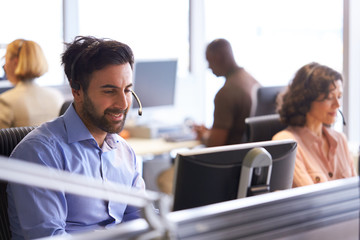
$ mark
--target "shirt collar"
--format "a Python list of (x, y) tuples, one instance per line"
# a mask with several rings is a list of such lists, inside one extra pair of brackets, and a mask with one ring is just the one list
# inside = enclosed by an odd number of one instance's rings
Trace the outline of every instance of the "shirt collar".
[[(92, 140), (96, 142), (96, 141), (83, 122), (75, 110), (75, 109), (72, 103), (70, 106), (63, 115), (66, 129), (68, 137), (68, 143), (81, 142), (79, 141), (88, 140)], [(119, 141), (118, 137), (120, 137), (116, 134), (109, 134), (109, 132), (105, 138), (105, 140), (106, 144), (103, 146), (107, 145), (110, 149), (112, 149), (116, 148), (116, 143), (120, 142)]]
[[(329, 144), (329, 146), (331, 149), (335, 149), (337, 147), (338, 143), (338, 142), (331, 132), (327, 127), (323, 126), (322, 129), (322, 130), (324, 134), (328, 140)], [(299, 130), (303, 132), (303, 134), (305, 134), (312, 137), (310, 138), (315, 140), (314, 141), (321, 143), (322, 139), (316, 135), (306, 127), (299, 127)]]
[(89, 131), (76, 112), (72, 103), (70, 106), (63, 115), (66, 129), (68, 137), (68, 143), (72, 143), (91, 139), (95, 140)]
[(19, 81), (16, 85), (15, 87), (24, 87), (33, 86), (37, 86), (37, 85), (34, 81), (30, 80), (27, 80), (23, 81)]
[(103, 151), (105, 152), (107, 150), (116, 149), (117, 147), (117, 143), (119, 143), (119, 138), (121, 137), (117, 134), (111, 134), (109, 132), (105, 138), (103, 146)]
[(329, 128), (324, 126), (323, 129), (323, 131), (329, 142), (330, 148), (330, 149), (332, 148), (336, 149), (336, 148), (338, 145), (338, 141), (333, 135)]

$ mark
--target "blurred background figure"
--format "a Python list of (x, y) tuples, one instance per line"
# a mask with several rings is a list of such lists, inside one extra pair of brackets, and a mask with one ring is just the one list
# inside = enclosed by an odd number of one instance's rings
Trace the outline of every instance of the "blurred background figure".
[(36, 126), (46, 121), (51, 120), (59, 115), (60, 109), (64, 101), (64, 97), (61, 93), (54, 89), (39, 86), (34, 80), (40, 77), (48, 71), (48, 65), (41, 47), (33, 41), (18, 39), (9, 44), (6, 49), (4, 70), (6, 74), (7, 78), (14, 87), (0, 95), (0, 128), (4, 128), (24, 126)]
[(250, 116), (254, 105), (253, 100), (257, 89), (260, 85), (245, 69), (236, 63), (230, 43), (224, 39), (216, 39), (207, 46), (206, 53), (206, 58), (210, 68), (217, 77), (225, 77), (225, 82), (222, 88), (216, 94), (214, 102), (214, 121), (211, 129), (206, 128), (204, 125), (194, 125), (194, 129), (197, 134), (197, 138), (202, 141), (202, 143), (208, 147), (241, 143), (244, 141), (245, 125), (245, 119)]
[(341, 105), (341, 101), (343, 93), (343, 79), (340, 73), (326, 66), (315, 63), (311, 63), (300, 68), (284, 94), (280, 99), (279, 104), (279, 113), (282, 122), (288, 125), (286, 129), (276, 134), (273, 138), (274, 140), (289, 139), (293, 139), (297, 141), (298, 145), (295, 166), (293, 185), (295, 187), (307, 185), (355, 176), (356, 172), (354, 166), (354, 162), (349, 150), (346, 136), (342, 133), (335, 131), (331, 126), (335, 122), (337, 114)]

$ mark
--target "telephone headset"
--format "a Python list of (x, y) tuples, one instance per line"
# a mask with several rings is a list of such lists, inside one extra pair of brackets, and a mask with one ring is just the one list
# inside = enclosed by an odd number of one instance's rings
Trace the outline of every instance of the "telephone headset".
[[(310, 69), (307, 75), (305, 82), (305, 87), (308, 87), (310, 79), (315, 69), (319, 68), (320, 67), (322, 66), (318, 64), (316, 65)], [(346, 122), (343, 114), (341, 110), (339, 108), (338, 110), (342, 118), (343, 124), (343, 126), (346, 126)]]
[[(97, 41), (95, 41), (87, 47), (79, 52), (75, 57), (73, 62), (71, 66), (71, 77), (70, 82), (71, 88), (75, 89), (76, 90), (80, 90), (80, 83), (74, 80), (75, 78), (75, 74), (74, 69), (77, 62), (82, 55), (87, 51), (88, 51), (94, 47), (94, 46), (99, 44), (99, 42)], [(142, 105), (139, 98), (138, 97), (135, 92), (131, 89), (130, 90), (131, 92), (134, 97), (139, 105), (138, 114), (140, 117), (142, 114)]]

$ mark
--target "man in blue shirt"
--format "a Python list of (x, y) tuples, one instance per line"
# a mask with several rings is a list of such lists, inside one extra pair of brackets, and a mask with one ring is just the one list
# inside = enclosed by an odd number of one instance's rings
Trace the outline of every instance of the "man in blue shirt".
[[(128, 110), (132, 101), (132, 74), (134, 59), (132, 51), (127, 45), (116, 41), (86, 37), (77, 37), (67, 48), (62, 57), (65, 73), (71, 86), (74, 99), (73, 103), (63, 115), (53, 121), (45, 123), (29, 133), (14, 150), (11, 157), (95, 178), (118, 183), (134, 188), (145, 189), (143, 180), (139, 172), (138, 165), (134, 152), (124, 139), (118, 134), (123, 128)], [(29, 239), (62, 234), (67, 234), (110, 226), (140, 217), (139, 210), (126, 204), (110, 201), (106, 201), (60, 192), (10, 183), (8, 187), (9, 215), (13, 239)]]

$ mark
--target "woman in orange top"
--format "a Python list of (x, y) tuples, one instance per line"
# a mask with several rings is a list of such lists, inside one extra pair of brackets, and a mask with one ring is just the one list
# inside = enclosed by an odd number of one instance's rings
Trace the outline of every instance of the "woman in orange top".
[(295, 167), (293, 185), (295, 187), (307, 185), (355, 176), (356, 174), (352, 157), (349, 151), (346, 138), (344, 134), (336, 131), (330, 127), (335, 121), (340, 105), (343, 92), (343, 79), (340, 73), (326, 66), (315, 63), (310, 63), (299, 69), (290, 85), (280, 100), (279, 112), (282, 122), (288, 125), (286, 129), (276, 134), (272, 140), (289, 139), (293, 139), (297, 141), (298, 145)]

